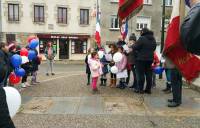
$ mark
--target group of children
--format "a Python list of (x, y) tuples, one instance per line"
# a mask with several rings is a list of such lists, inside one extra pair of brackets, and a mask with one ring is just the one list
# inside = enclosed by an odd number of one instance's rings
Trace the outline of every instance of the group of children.
[[(2, 57), (2, 62), (0, 63), (5, 63), (6, 71), (5, 69), (6, 75), (5, 77), (4, 75), (4, 79), (2, 83), (1, 81), (1, 86), (5, 86), (10, 85), (8, 86), (13, 86), (10, 82), (6, 82), (9, 81), (9, 76), (13, 71), (14, 73), (14, 68), (11, 63), (10, 58), (15, 54), (21, 55), (20, 54), (21, 47), (15, 44), (17, 43), (13, 42), (8, 45), (4, 44), (6, 43), (1, 43), (2, 47), (1, 49), (2, 53), (1, 59)], [(26, 88), (28, 86), (35, 85), (39, 83), (37, 80), (37, 74), (38, 68), (41, 62), (41, 58), (38, 55), (38, 54), (37, 50), (34, 50), (36, 54), (37, 57), (30, 61), (28, 61), (22, 64), (21, 66), (25, 71), (25, 75), (22, 77), (21, 82), (21, 86), (22, 88)], [(27, 81), (28, 76), (31, 76), (31, 82), (30, 85)], [(26, 47), (27, 49), (29, 48), (27, 47)]]

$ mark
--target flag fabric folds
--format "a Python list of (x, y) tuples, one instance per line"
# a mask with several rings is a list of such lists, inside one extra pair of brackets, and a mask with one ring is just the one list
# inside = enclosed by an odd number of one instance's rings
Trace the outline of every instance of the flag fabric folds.
[(185, 79), (189, 81), (191, 81), (196, 78), (197, 78), (200, 72), (200, 59), (196, 56), (186, 51), (182, 45), (180, 37), (180, 9), (179, 11), (180, 5), (180, 0), (175, 0), (173, 6), (174, 4), (173, 9), (169, 26), (168, 27), (165, 43), (164, 49), (163, 53), (167, 55), (176, 66), (182, 74)]
[(118, 15), (121, 20), (125, 19), (126, 18), (130, 19), (130, 18), (136, 14), (142, 9), (143, 5), (143, 0), (119, 0), (119, 4)]
[(124, 20), (122, 23), (120, 30), (123, 40), (125, 40), (127, 36), (128, 32), (128, 20)]
[(97, 5), (96, 18), (96, 26), (95, 39), (98, 47), (100, 48), (101, 46), (101, 34), (100, 21), (100, 15), (99, 4), (97, 0)]

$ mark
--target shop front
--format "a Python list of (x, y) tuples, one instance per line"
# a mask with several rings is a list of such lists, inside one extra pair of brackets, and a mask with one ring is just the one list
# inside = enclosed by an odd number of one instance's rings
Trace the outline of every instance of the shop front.
[(39, 53), (43, 55), (48, 42), (52, 42), (54, 50), (56, 51), (56, 55), (55, 60), (69, 59), (70, 60), (83, 60), (86, 54), (87, 54), (87, 50), (90, 45), (90, 36), (88, 35), (69, 35), (51, 34), (37, 34), (37, 38), (38, 37), (40, 41), (39, 46)]

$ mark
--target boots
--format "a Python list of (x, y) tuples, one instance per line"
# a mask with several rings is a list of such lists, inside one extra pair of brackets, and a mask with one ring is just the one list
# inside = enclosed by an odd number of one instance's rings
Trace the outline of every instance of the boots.
[(99, 80), (101, 81), (100, 86), (104, 86), (104, 79), (102, 78)]
[(114, 88), (116, 87), (116, 81), (117, 83), (116, 79), (113, 79), (113, 83), (111, 87)]
[(108, 79), (103, 79), (103, 86), (106, 86), (107, 80)]
[(109, 86), (112, 87), (113, 86), (113, 82), (114, 82), (112, 78), (111, 77)]

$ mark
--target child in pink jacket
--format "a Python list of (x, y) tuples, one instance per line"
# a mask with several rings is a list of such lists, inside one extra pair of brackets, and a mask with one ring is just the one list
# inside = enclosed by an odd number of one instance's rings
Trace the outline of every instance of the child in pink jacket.
[(127, 57), (124, 53), (124, 51), (123, 47), (119, 47), (118, 49), (118, 53), (119, 51), (121, 53), (123, 57), (122, 57), (121, 61), (116, 63), (116, 67), (118, 68), (117, 78), (121, 81), (119, 81), (119, 85), (117, 87), (121, 89), (125, 89), (127, 85), (126, 82), (126, 78), (128, 77), (127, 68)]
[(102, 66), (100, 62), (99, 57), (97, 52), (92, 52), (91, 55), (91, 59), (88, 60), (89, 66), (91, 71), (92, 81), (91, 87), (92, 87), (93, 92), (97, 92), (98, 91), (97, 86), (98, 77), (102, 75)]

